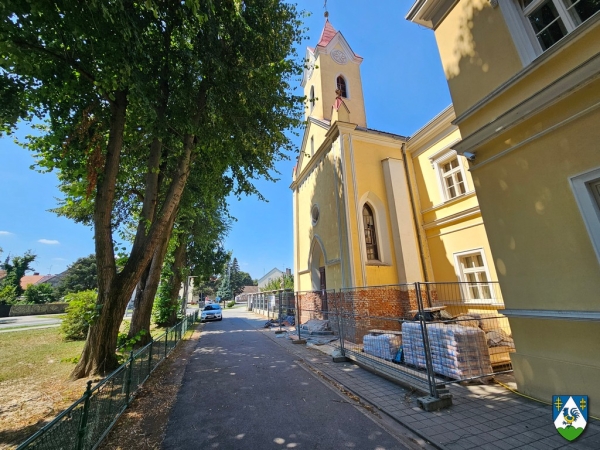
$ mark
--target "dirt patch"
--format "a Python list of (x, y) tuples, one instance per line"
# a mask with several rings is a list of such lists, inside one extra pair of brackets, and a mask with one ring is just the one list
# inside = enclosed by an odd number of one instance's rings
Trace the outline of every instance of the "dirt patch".
[(15, 448), (30, 436), (52, 420), (58, 414), (69, 406), (76, 400), (81, 397), (85, 390), (87, 379), (73, 381), (67, 380), (59, 376), (46, 378), (30, 377), (23, 379), (0, 382), (0, 399), (4, 399), (0, 405), (0, 449), (3, 450)]
[(202, 325), (198, 325), (191, 337), (181, 342), (173, 352), (155, 371), (138, 392), (134, 400), (121, 417), (102, 444), (98, 448), (102, 450), (115, 450), (135, 448), (141, 450), (160, 449), (165, 434), (170, 412), (177, 398), (177, 394), (181, 386), (184, 373), (189, 360), (196, 347)]

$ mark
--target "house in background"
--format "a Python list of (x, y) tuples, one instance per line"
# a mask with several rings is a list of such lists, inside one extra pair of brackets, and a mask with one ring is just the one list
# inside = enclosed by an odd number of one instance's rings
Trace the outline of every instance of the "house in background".
[(235, 302), (238, 303), (248, 303), (248, 299), (254, 294), (256, 294), (260, 291), (258, 286), (244, 286), (244, 289), (242, 293), (237, 295), (235, 298)]
[[(284, 274), (285, 273), (276, 268), (273, 268), (259, 279), (258, 280), (257, 285), (259, 289), (260, 290), (266, 286), (264, 285), (266, 285), (273, 280), (277, 279), (281, 279), (281, 278)], [(286, 269), (286, 273), (289, 273), (289, 269)]]
[(498, 290), (491, 283), (497, 276), (467, 161), (453, 149), (461, 139), (459, 129), (451, 123), (455, 118), (454, 109), (450, 106), (410, 138), (367, 127), (360, 70), (363, 58), (355, 53), (342, 35), (327, 19), (317, 47), (307, 49), (306, 58), (308, 63), (301, 82), (306, 96), (306, 126), (299, 157), (293, 175), (294, 251), (295, 290), (301, 292), (394, 285), (418, 282), (469, 282), (473, 288), (460, 293), (462, 312), (466, 309), (493, 313), (502, 305)]
[(600, 78), (600, 2), (593, 0), (570, 2), (559, 0), (458, 0), (417, 0), (406, 18), (434, 31), (457, 117), (452, 121), (460, 130), (463, 139), (453, 147), (459, 154), (471, 156), (470, 168), (495, 263), (516, 348), (511, 357), (519, 391), (547, 402), (559, 393), (588, 394), (591, 414), (600, 415), (600, 267)]

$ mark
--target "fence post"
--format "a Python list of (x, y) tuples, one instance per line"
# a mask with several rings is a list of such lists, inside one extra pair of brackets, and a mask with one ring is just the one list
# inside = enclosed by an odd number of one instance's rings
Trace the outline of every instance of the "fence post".
[(282, 320), (282, 296), (283, 292), (281, 289), (279, 292), (279, 318), (278, 316), (279, 324), (279, 329), (281, 332)]
[(84, 399), (83, 413), (80, 422), (78, 431), (77, 450), (82, 450), (84, 447), (85, 435), (87, 427), (91, 395), (91, 386), (92, 382), (91, 380), (87, 382), (87, 386), (86, 390), (84, 394), (85, 400)]
[(168, 326), (165, 335), (165, 358), (166, 358), (168, 351), (168, 341), (169, 333), (169, 329)]
[(435, 376), (432, 359), (427, 330), (427, 326), (424, 313), (423, 302), (421, 291), (421, 285), (420, 281), (415, 283), (419, 319), (422, 335), (426, 364), (428, 382), (431, 396), (435, 398), (440, 398), (437, 389)]
[(150, 343), (149, 351), (148, 364), (148, 376), (149, 376), (152, 370), (152, 365), (153, 351), (153, 347), (154, 341), (153, 339)]
[(345, 357), (345, 351), (344, 340), (345, 342), (344, 331), (343, 323), (344, 321), (342, 315), (343, 314), (342, 301), (343, 291), (339, 289), (338, 293), (337, 300), (338, 327), (340, 336), (340, 347), (341, 355)]
[(300, 322), (301, 314), (300, 307), (299, 294), (297, 291), (295, 295), (296, 307), (296, 322), (298, 333), (298, 338), (300, 341), (301, 337), (301, 333)]
[(134, 360), (133, 353), (133, 349), (130, 353), (129, 361), (129, 365), (127, 374), (126, 385), (126, 404), (129, 405), (130, 401), (130, 391), (131, 387), (132, 371)]

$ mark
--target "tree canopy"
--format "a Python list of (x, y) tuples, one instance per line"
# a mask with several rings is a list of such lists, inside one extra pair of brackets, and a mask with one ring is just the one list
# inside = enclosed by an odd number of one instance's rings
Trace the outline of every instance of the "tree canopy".
[[(97, 263), (99, 315), (91, 325), (84, 349), (72, 376), (79, 377), (111, 371), (118, 363), (115, 353), (119, 325), (134, 288), (151, 264), (161, 264), (175, 224), (190, 174), (203, 170), (203, 163), (210, 162), (235, 194), (252, 193), (259, 195), (251, 181), (260, 176), (271, 180), (274, 165), (293, 146), (286, 132), (300, 124), (303, 99), (292, 94), (289, 81), (303, 69), (293, 50), (301, 38), (300, 19), (295, 7), (278, 0), (238, 0), (173, 2), (116, 0), (37, 2), (4, 0), (0, 5), (0, 133), (11, 132), (19, 121), (37, 119), (38, 137), (28, 137), (24, 145), (36, 154), (39, 170), (57, 170), (64, 197), (56, 211), (77, 221), (93, 224)], [(133, 230), (133, 244), (120, 265), (117, 261), (118, 233), (126, 228)]]
[(87, 290), (96, 290), (98, 286), (97, 277), (97, 264), (95, 255), (92, 254), (78, 259), (66, 269), (66, 273), (59, 283), (57, 289), (61, 295), (65, 295), (69, 293), (74, 293)]

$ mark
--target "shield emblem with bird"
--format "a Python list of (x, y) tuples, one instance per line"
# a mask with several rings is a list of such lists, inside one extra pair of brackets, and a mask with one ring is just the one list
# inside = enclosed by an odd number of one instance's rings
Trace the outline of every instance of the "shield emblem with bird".
[(557, 396), (553, 396), (552, 405), (554, 424), (558, 432), (567, 440), (572, 441), (582, 434), (587, 424), (588, 418), (588, 396), (574, 395), (561, 395)]

